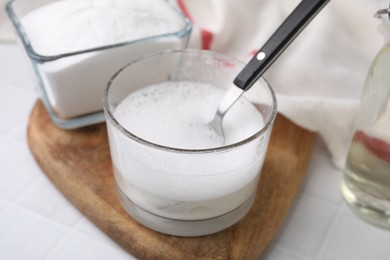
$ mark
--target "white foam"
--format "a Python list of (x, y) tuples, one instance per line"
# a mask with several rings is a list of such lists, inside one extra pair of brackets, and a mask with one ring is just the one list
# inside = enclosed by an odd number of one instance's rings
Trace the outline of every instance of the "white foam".
[(244, 99), (237, 102), (227, 114), (224, 121), (225, 143), (220, 137), (208, 124), (212, 119), (222, 97), (225, 91), (222, 89), (206, 83), (182, 81), (180, 82), (167, 82), (147, 87), (133, 93), (121, 102), (115, 111), (115, 117), (128, 131), (141, 138), (154, 143), (175, 148), (194, 149), (202, 149), (218, 147), (227, 144), (231, 144), (245, 139), (259, 131), (264, 124), (264, 121), (261, 115), (253, 105)]

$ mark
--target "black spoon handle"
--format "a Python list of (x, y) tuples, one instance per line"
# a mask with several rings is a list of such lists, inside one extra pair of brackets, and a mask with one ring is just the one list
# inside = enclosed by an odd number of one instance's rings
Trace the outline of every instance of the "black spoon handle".
[(274, 33), (257, 53), (241, 71), (234, 80), (235, 85), (245, 91), (250, 88), (279, 56), (285, 49), (316, 15), (330, 0), (302, 0), (301, 2)]

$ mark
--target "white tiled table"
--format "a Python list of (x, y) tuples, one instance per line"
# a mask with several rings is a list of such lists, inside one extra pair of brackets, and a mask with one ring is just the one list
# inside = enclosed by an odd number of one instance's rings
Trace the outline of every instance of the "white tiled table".
[[(14, 44), (0, 43), (0, 91), (1, 95), (0, 112), (0, 259), (132, 259), (133, 257), (116, 244), (73, 207), (48, 180), (32, 158), (26, 142), (26, 131), (28, 116), (37, 97), (19, 50)], [(285, 223), (267, 251), (261, 258), (267, 260), (364, 260), (368, 259), (383, 260), (390, 260), (390, 230), (384, 230), (363, 222), (348, 209), (339, 192), (341, 172), (334, 168), (321, 140), (318, 139), (307, 172), (305, 182)]]

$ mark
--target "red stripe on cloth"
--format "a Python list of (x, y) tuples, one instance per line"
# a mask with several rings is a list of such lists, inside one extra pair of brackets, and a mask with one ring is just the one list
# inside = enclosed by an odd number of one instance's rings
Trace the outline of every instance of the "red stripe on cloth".
[[(200, 28), (201, 38), (202, 43), (201, 48), (204, 49), (209, 50), (211, 46), (214, 36), (212, 32), (206, 29), (202, 28)], [(184, 3), (184, 0), (177, 0), (178, 5), (181, 10), (186, 17), (193, 23), (195, 23), (194, 19), (193, 18), (190, 14), (187, 8)]]
[(202, 49), (209, 50), (211, 46), (212, 41), (214, 37), (213, 33), (210, 31), (205, 29), (201, 29), (202, 43)]
[(183, 0), (177, 0), (178, 5), (181, 10), (186, 17), (192, 22), (193, 22), (193, 18), (192, 17), (189, 13), (185, 5)]
[(363, 143), (373, 154), (385, 161), (389, 163), (390, 163), (390, 143), (389, 143), (384, 140), (380, 139), (376, 137), (373, 137), (367, 134), (360, 130), (357, 130), (354, 135), (353, 140), (357, 142), (359, 141)]
[(257, 54), (258, 50), (253, 50), (248, 54), (251, 56), (253, 56)]

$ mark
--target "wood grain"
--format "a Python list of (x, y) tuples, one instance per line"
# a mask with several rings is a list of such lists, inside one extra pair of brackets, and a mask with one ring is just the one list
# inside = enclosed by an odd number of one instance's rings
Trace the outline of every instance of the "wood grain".
[(142, 226), (129, 217), (121, 207), (117, 198), (115, 188), (105, 124), (100, 124), (75, 130), (66, 130), (56, 127), (51, 121), (42, 103), (37, 101), (30, 116), (27, 133), (30, 150), (43, 171), (55, 186), (64, 194), (66, 198), (97, 226), (115, 241), (139, 259), (252, 259), (260, 256), (280, 227), (301, 185), (310, 156), (315, 135), (297, 126), (282, 116), (278, 115), (274, 126), (268, 151), (262, 172), (256, 199), (254, 205), (248, 214), (237, 224), (223, 231), (210, 235), (201, 237), (187, 238), (165, 235), (150, 230)]

